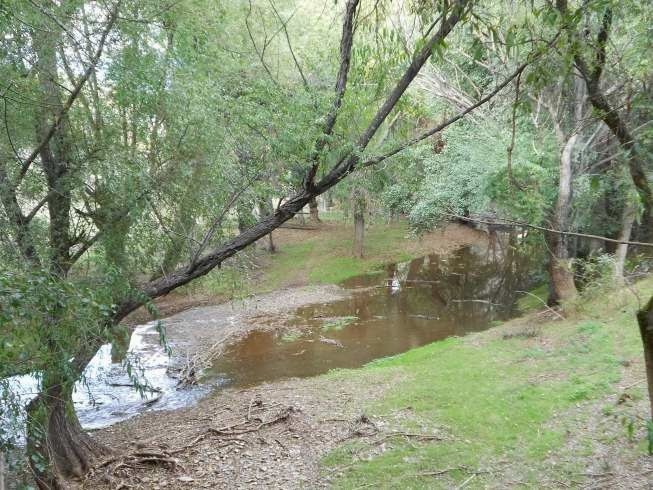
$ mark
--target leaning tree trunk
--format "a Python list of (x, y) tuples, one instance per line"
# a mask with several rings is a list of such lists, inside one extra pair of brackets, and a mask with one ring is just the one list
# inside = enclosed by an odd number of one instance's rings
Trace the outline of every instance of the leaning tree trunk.
[[(550, 282), (548, 303), (552, 305), (570, 300), (577, 294), (572, 267), (567, 247), (567, 241), (564, 235), (552, 232), (547, 234), (546, 239), (549, 250), (549, 258), (548, 269)], [(558, 197), (553, 213), (551, 223), (553, 229), (562, 231), (567, 228), (571, 199), (572, 171), (572, 152), (578, 136), (575, 132), (567, 141), (563, 149), (560, 160), (560, 171)]]
[(649, 399), (651, 412), (650, 413), (652, 420), (653, 418), (653, 297), (652, 297), (646, 307), (638, 312), (637, 317), (644, 350), (645, 365), (648, 389)]
[(71, 390), (65, 390), (59, 385), (45, 389), (27, 406), (28, 421), (27, 434), (29, 462), (39, 489), (46, 490), (65, 488), (62, 483), (63, 479), (71, 477), (82, 477), (89, 468), (95, 458), (109, 452), (107, 448), (98, 443), (82, 429), (73, 408), (71, 394)]

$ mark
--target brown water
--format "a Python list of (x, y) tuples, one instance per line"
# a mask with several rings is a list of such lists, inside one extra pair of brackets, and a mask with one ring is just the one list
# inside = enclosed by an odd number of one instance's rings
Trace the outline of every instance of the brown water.
[[(390, 264), (378, 274), (357, 277), (343, 283), (343, 287), (353, 290), (351, 297), (335, 302), (302, 307), (282, 322), (284, 327), (270, 331), (253, 331), (215, 362), (209, 375), (219, 377), (232, 386), (246, 386), (282, 378), (314, 376), (335, 368), (354, 368), (375, 359), (396, 354), (438, 340), (488, 328), (496, 320), (506, 320), (517, 313), (515, 303), (520, 296), (517, 292), (533, 286), (532, 259), (514, 247), (515, 237), (502, 236), (486, 244), (466, 247), (446, 256), (431, 255), (403, 263)], [(263, 319), (277, 324), (280, 318)]]

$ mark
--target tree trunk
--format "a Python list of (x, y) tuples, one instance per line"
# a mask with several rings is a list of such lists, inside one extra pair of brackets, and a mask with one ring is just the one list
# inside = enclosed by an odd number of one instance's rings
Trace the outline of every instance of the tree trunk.
[(637, 317), (643, 344), (648, 391), (651, 412), (650, 413), (651, 418), (653, 419), (653, 297), (652, 297), (646, 307), (638, 312)]
[[(632, 203), (628, 202), (625, 206), (622, 216), (621, 227), (618, 238), (621, 241), (629, 241), (634, 221), (637, 213), (636, 208)], [(624, 267), (628, 249), (628, 245), (624, 243), (621, 243), (617, 245), (615, 253), (615, 280), (619, 286), (624, 284)]]
[(353, 213), (354, 223), (354, 255), (359, 258), (363, 258), (364, 238), (364, 234), (366, 203), (364, 194), (357, 188), (352, 194)]
[[(259, 200), (259, 214), (260, 218), (266, 218), (271, 216), (274, 212), (274, 207), (272, 201), (264, 198)], [(276, 252), (276, 247), (274, 243), (272, 232), (267, 235), (267, 245), (265, 242), (261, 242), (264, 249), (268, 252), (272, 254)]]
[(354, 255), (359, 258), (363, 258), (364, 238), (364, 213), (358, 210), (354, 210)]
[(272, 254), (274, 254), (276, 251), (276, 247), (273, 240), (273, 235), (271, 231), (268, 235), (268, 244), (267, 251)]
[[(570, 300), (577, 294), (572, 267), (567, 248), (567, 241), (565, 236), (557, 233), (548, 233), (546, 238), (549, 251), (549, 262), (548, 266), (550, 283), (548, 304), (552, 305)], [(567, 141), (563, 149), (560, 160), (560, 172), (558, 197), (551, 221), (552, 229), (557, 230), (567, 230), (571, 199), (572, 167), (572, 152), (578, 136), (575, 132)]]
[(94, 441), (82, 428), (72, 407), (71, 394), (69, 390), (65, 391), (59, 385), (43, 390), (27, 407), (28, 420), (27, 429), (27, 451), (30, 456), (29, 463), (39, 490), (63, 489), (62, 479), (83, 476), (95, 458), (110, 452), (107, 448)]
[(310, 221), (314, 223), (318, 223), (320, 222), (317, 198), (314, 198), (309, 201), (309, 205)]

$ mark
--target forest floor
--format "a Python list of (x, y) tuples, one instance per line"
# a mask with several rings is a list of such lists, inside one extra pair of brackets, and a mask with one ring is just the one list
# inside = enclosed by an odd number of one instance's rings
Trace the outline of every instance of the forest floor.
[[(252, 388), (219, 390), (192, 407), (170, 412), (150, 412), (94, 433), (99, 440), (117, 450), (115, 458), (98, 467), (88, 479), (74, 484), (81, 488), (354, 488), (653, 488), (653, 459), (647, 455), (646, 432), (647, 401), (641, 347), (634, 315), (641, 303), (653, 293), (653, 279), (646, 279), (622, 291), (598, 293), (562, 318), (549, 311), (537, 311), (482, 332), (438, 342), (374, 362), (360, 369), (333, 371), (318, 377), (266, 383)], [(389, 227), (370, 230), (368, 256), (364, 264), (349, 259), (346, 231), (331, 228), (327, 236), (316, 232), (313, 238), (279, 238), (280, 251), (261, 271), (246, 293), (300, 287), (248, 299), (275, 308), (293, 307), (317, 294), (341, 294), (337, 288), (319, 286), (345, 279), (343, 269), (352, 275), (368, 271), (404, 252), (406, 258), (439, 247), (441, 252), (474, 239), (476, 232), (460, 227), (450, 244), (434, 240), (420, 243), (407, 237), (399, 224), (396, 233)], [(388, 255), (374, 254), (374, 233), (379, 233), (378, 244)], [(289, 272), (296, 263), (308, 264), (301, 273)], [(295, 297), (286, 304), (276, 302), (280, 297)]]

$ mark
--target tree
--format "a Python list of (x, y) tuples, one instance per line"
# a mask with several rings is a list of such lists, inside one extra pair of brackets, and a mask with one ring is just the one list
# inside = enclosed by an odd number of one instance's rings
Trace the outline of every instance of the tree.
[[(40, 395), (29, 406), (28, 436), (32, 467), (40, 488), (59, 488), (61, 476), (84, 473), (94, 457), (106, 451), (82, 431), (70, 406), (70, 392), (97, 348), (109, 339), (121, 320), (135, 309), (203, 275), (284, 223), (319, 195), (334, 187), (359, 167), (371, 167), (448, 126), (487, 101), (509, 83), (505, 81), (457, 115), (379, 156), (364, 155), (369, 145), (425, 63), (459, 22), (469, 15), (471, 3), (465, 0), (440, 5), (440, 15), (369, 122), (352, 142), (339, 141), (334, 134), (347, 87), (359, 0), (349, 0), (345, 7), (335, 92), (319, 131), (301, 133), (313, 137), (301, 185), (271, 213), (234, 236), (226, 235), (225, 219), (250, 181), (265, 172), (266, 165), (245, 165), (232, 150), (233, 133), (205, 123), (208, 107), (234, 103), (221, 118), (245, 120), (249, 114), (235, 111), (261, 95), (237, 88), (217, 101), (201, 90), (206, 77), (195, 62), (213, 47), (199, 27), (204, 19), (198, 16), (184, 17), (178, 10), (174, 23), (164, 17), (162, 24), (138, 30), (140, 23), (120, 22), (118, 40), (112, 43), (111, 62), (107, 72), (116, 84), (110, 100), (100, 86), (102, 80), (93, 73), (120, 12), (137, 16), (155, 13), (153, 5), (138, 3), (113, 4), (104, 22), (98, 22), (98, 11), (86, 11), (76, 2), (63, 2), (51, 12), (24, 11), (46, 28), (20, 34), (33, 37), (37, 86), (33, 90), (41, 100), (33, 116), (38, 123), (37, 143), (26, 159), (20, 157), (30, 138), (21, 138), (16, 167), (3, 160), (2, 195), (6, 219), (12, 219), (11, 237), (26, 261), (19, 276), (7, 272), (8, 284), (2, 299), (23, 312), (27, 303), (15, 299), (42, 280), (52, 285), (52, 291), (64, 291), (52, 309), (52, 295), (32, 304), (30, 314), (18, 322), (13, 315), (2, 331), (17, 336), (21, 326), (35, 327), (44, 318), (43, 340), (33, 345), (41, 359), (22, 369), (43, 370)], [(184, 222), (174, 200), (182, 190), (166, 171), (192, 176), (196, 160), (221, 155), (227, 164), (209, 166), (194, 196), (201, 205), (193, 227), (174, 225)], [(156, 251), (158, 236), (184, 236), (192, 228), (192, 236), (184, 237), (190, 256), (174, 269), (155, 274), (166, 254), (147, 252), (150, 246)], [(84, 40), (96, 47), (89, 63), (66, 63), (78, 40), (67, 32), (78, 21), (102, 27)], [(35, 162), (42, 168), (45, 188), (34, 205), (21, 184), (23, 178), (40, 184)], [(335, 148), (340, 156), (318, 181), (325, 150)], [(60, 67), (68, 64), (76, 81), (71, 90), (63, 90)], [(48, 243), (33, 239), (42, 231), (34, 220), (42, 207), (49, 212), (37, 221), (49, 229)], [(150, 272), (147, 281), (130, 266), (142, 257)], [(178, 62), (170, 64), (159, 48), (163, 39), (172, 41), (166, 52)], [(72, 342), (83, 323), (89, 330), (82, 342)], [(261, 156), (267, 152), (265, 133), (259, 139), (250, 134), (260, 144)], [(194, 102), (200, 104), (192, 122), (185, 120)], [(200, 1), (191, 3), (190, 15), (206, 6)], [(189, 97), (188, 83), (194, 87), (201, 97)], [(73, 151), (73, 142), (83, 142), (83, 152)], [(194, 123), (208, 131), (189, 131)], [(287, 103), (286, 91), (275, 92)], [(80, 66), (86, 67), (80, 76), (73, 72)], [(215, 148), (214, 141), (222, 141), (225, 148)], [(166, 106), (160, 106), (160, 97), (165, 96)], [(219, 62), (207, 68), (220, 70)], [(145, 251), (132, 258), (132, 251)], [(82, 120), (93, 120), (90, 128)], [(9, 246), (2, 251), (11, 257)], [(43, 186), (34, 186), (37, 195)], [(76, 268), (84, 260), (88, 266)], [(200, 151), (184, 152), (185, 147)], [(22, 209), (33, 204), (26, 214)]]

